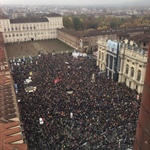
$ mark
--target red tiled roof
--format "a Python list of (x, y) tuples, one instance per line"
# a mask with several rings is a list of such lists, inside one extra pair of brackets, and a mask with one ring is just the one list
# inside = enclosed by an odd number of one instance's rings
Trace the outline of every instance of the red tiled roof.
[(15, 149), (20, 150), (27, 150), (27, 144), (21, 143), (23, 144), (15, 144), (12, 142), (16, 142), (22, 140), (23, 140), (23, 138), (21, 132), (21, 127), (19, 121), (12, 121), (9, 119), (17, 118), (17, 114), (14, 102), (14, 98), (12, 88), (12, 83), (10, 74), (10, 70), (8, 64), (5, 53), (4, 43), (2, 33), (0, 33), (0, 149), (7, 150), (11, 150)]

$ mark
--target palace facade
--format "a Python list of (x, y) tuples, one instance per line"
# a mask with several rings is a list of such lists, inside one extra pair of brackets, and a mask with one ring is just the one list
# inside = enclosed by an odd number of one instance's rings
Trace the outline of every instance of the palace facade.
[(111, 40), (110, 41), (108, 37), (103, 37), (99, 38), (98, 45), (97, 65), (99, 66), (100, 70), (102, 70), (106, 72), (106, 76), (118, 82), (126, 83), (126, 85), (132, 89), (135, 89), (138, 93), (142, 93), (143, 89), (145, 75), (147, 58), (148, 46), (149, 40), (150, 42), (150, 38), (149, 34), (138, 34), (140, 35), (136, 35), (129, 37), (119, 38), (122, 40), (117, 39)]
[(63, 23), (62, 16), (58, 14), (53, 14), (55, 13), (47, 15), (37, 18), (30, 17), (26, 18), (22, 18), (10, 19), (6, 17), (8, 16), (4, 16), (4, 14), (0, 16), (0, 32), (2, 32), (5, 44), (6, 43), (20, 42), (31, 41), (41, 40), (52, 39), (56, 39), (57, 37), (57, 29), (59, 28), (63, 28)]

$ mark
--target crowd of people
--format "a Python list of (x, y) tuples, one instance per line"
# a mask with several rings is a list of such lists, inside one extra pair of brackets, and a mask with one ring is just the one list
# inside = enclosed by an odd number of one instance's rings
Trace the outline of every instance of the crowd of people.
[[(15, 61), (11, 62), (11, 71), (17, 91), (17, 98), (25, 135), (28, 143), (29, 150), (111, 150), (124, 149), (134, 146), (135, 133), (138, 117), (140, 102), (137, 98), (137, 94), (134, 92), (123, 83), (117, 83), (100, 74), (100, 71), (96, 64), (95, 60), (88, 57), (84, 58), (82, 57), (74, 58), (71, 53), (57, 54), (41, 54), (36, 57), (27, 59), (23, 59), (14, 65)], [(33, 86), (36, 87), (36, 91), (28, 92), (24, 89), (29, 86)], [(31, 82), (27, 84), (23, 82), (30, 76)], [(39, 123), (39, 118), (42, 118), (43, 123)]]

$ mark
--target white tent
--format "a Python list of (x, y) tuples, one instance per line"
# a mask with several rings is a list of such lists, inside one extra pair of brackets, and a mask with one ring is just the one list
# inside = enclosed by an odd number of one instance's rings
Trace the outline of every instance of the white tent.
[(35, 92), (37, 88), (34, 86), (29, 86), (25, 88), (25, 91), (29, 93), (31, 92)]

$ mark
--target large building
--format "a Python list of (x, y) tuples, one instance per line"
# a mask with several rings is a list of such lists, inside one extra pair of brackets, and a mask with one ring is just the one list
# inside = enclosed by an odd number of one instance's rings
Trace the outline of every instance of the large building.
[[(57, 30), (57, 38), (62, 41), (80, 51), (90, 53), (97, 50), (98, 49), (98, 45), (97, 43), (99, 38), (103, 38), (104, 37), (112, 40), (118, 37), (118, 34), (120, 39), (122, 36), (123, 35), (127, 36), (128, 34), (126, 33), (130, 33), (132, 35), (142, 34), (143, 33), (150, 29), (150, 27), (146, 26), (142, 26), (144, 27), (139, 27), (121, 28), (113, 29), (97, 30), (81, 31), (77, 31), (69, 29), (62, 28)], [(120, 35), (121, 33), (121, 37)]]
[(51, 14), (39, 17), (40, 18), (36, 17), (23, 18), (9, 19), (1, 10), (0, 12), (0, 32), (2, 32), (5, 44), (6, 43), (20, 42), (31, 41), (41, 40), (52, 39), (56, 39), (57, 37), (57, 29), (59, 28), (63, 28), (63, 23), (62, 16), (58, 14)]
[(131, 88), (132, 89), (134, 89), (139, 92), (137, 93), (142, 93), (143, 89), (145, 75), (147, 58), (148, 46), (149, 41), (150, 39), (149, 35), (145, 34), (137, 36), (134, 36), (124, 40), (124, 43), (121, 44), (120, 49), (120, 57), (121, 61), (119, 74), (119, 78), (118, 82), (125, 82), (127, 86)]
[(127, 36), (123, 38), (119, 38), (115, 40), (109, 40), (109, 38), (100, 38), (98, 42), (98, 49), (97, 64), (101, 70), (106, 71), (106, 76), (110, 77), (109, 78), (119, 82), (123, 82), (127, 84), (126, 85), (132, 89), (135, 89), (138, 93), (142, 93), (143, 89), (144, 81), (146, 66), (147, 58), (148, 44), (150, 39), (149, 34), (139, 34), (141, 35), (136, 35), (129, 37)]

